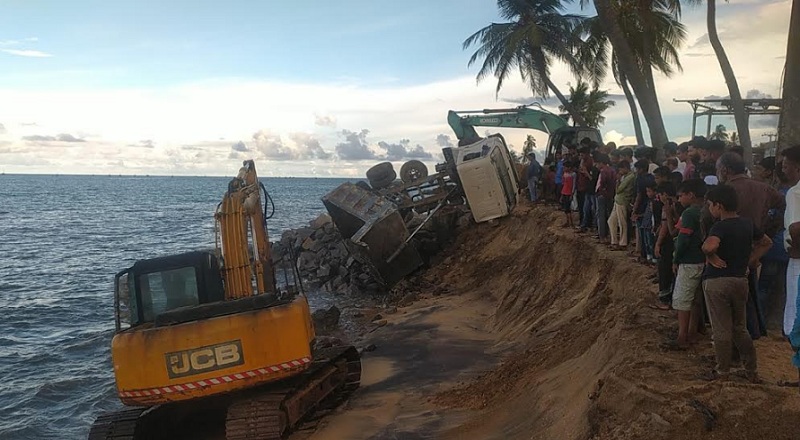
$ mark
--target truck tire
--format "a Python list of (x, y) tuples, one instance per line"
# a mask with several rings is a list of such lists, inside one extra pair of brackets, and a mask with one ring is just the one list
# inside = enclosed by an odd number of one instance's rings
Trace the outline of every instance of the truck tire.
[(370, 182), (375, 181), (382, 181), (387, 180), (389, 175), (394, 175), (393, 179), (396, 178), (396, 173), (391, 162), (382, 162), (370, 168), (366, 173), (366, 177)]
[(370, 179), (370, 184), (374, 190), (378, 190), (383, 189), (391, 185), (395, 180), (397, 176), (394, 170), (391, 170), (391, 174), (387, 175), (382, 179), (378, 179), (376, 180)]
[(410, 160), (403, 164), (400, 171), (400, 176), (401, 180), (405, 183), (410, 183), (428, 176), (428, 170), (425, 164), (418, 160)]

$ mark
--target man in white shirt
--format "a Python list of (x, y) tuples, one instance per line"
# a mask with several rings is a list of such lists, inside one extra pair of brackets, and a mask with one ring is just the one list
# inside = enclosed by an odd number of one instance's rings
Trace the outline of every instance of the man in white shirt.
[(786, 194), (786, 208), (784, 216), (784, 226), (786, 230), (785, 246), (790, 258), (787, 269), (786, 290), (786, 302), (784, 314), (783, 330), (796, 352), (792, 360), (794, 365), (800, 369), (800, 331), (800, 321), (797, 316), (798, 289), (800, 288), (800, 183), (800, 145), (783, 150), (781, 154), (784, 158), (782, 165), (782, 169), (791, 187)]

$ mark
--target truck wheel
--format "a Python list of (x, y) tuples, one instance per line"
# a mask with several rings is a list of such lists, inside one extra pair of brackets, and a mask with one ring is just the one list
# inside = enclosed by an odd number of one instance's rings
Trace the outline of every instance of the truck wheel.
[(400, 172), (400, 176), (401, 180), (405, 183), (410, 183), (428, 176), (428, 170), (425, 164), (418, 160), (411, 160), (402, 165)]
[(373, 189), (378, 190), (383, 189), (391, 185), (395, 180), (397, 176), (395, 170), (394, 172), (393, 168), (389, 174), (380, 179), (370, 179), (369, 182)]
[(366, 172), (366, 176), (370, 182), (375, 181), (377, 182), (387, 180), (390, 175), (394, 176), (392, 179), (396, 178), (396, 174), (394, 170), (391, 162), (382, 162), (372, 167)]

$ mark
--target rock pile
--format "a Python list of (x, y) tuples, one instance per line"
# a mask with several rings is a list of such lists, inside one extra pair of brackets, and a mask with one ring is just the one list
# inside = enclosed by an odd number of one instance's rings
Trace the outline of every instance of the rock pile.
[[(349, 252), (342, 237), (328, 214), (321, 214), (306, 227), (285, 231), (279, 241), (272, 243), (273, 261), (292, 261), (292, 254), (297, 260), (297, 265), (305, 287), (309, 289), (322, 289), (332, 293), (356, 295), (366, 294), (375, 295), (386, 293), (386, 289), (370, 272), (367, 267), (353, 257)], [(441, 209), (412, 239), (424, 261), (428, 263), (431, 256), (439, 252), (454, 236), (457, 229), (470, 224), (471, 216), (465, 206), (453, 206)], [(413, 213), (408, 217), (407, 226), (409, 231), (413, 231), (421, 224), (424, 217)], [(282, 275), (278, 274), (279, 282)]]
[(383, 288), (364, 266), (350, 255), (340, 234), (328, 214), (322, 214), (316, 219), (310, 222), (308, 227), (285, 231), (278, 242), (272, 244), (273, 261), (290, 261), (293, 254), (297, 259), (297, 265), (305, 287), (312, 289), (322, 289), (335, 293), (361, 293), (378, 294)]

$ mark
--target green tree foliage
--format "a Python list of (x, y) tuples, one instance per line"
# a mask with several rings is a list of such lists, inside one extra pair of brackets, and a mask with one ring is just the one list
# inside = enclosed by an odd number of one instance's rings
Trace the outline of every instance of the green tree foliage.
[[(609, 100), (607, 91), (603, 90), (599, 90), (597, 84), (590, 90), (587, 82), (580, 80), (575, 86), (570, 86), (570, 102), (575, 110), (579, 113), (584, 120), (586, 125), (592, 127), (598, 127), (604, 123), (605, 118), (602, 114), (616, 103), (612, 100)], [(562, 105), (559, 110), (564, 111), (564, 107)]]
[(730, 136), (726, 129), (725, 125), (719, 124), (711, 134), (709, 138), (713, 140), (719, 140), (724, 142), (728, 141)]
[(524, 163), (529, 162), (528, 155), (536, 149), (536, 141), (533, 135), (528, 134), (523, 145), (522, 155)]
[(564, 13), (564, 3), (560, 0), (498, 0), (497, 4), (504, 23), (493, 23), (479, 30), (464, 41), (463, 48), (467, 49), (474, 45), (478, 47), (469, 60), (468, 65), (472, 65), (482, 59), (482, 64), (476, 78), (479, 82), (492, 74), (497, 80), (496, 93), (500, 91), (504, 82), (514, 70), (518, 70), (522, 78), (530, 87), (535, 96), (547, 97), (552, 91), (576, 121), (581, 117), (573, 112), (566, 98), (550, 78), (550, 68), (553, 62), (557, 60), (565, 62), (577, 72), (578, 64), (574, 56), (578, 46), (582, 43), (580, 35), (574, 30), (580, 26), (585, 16)]

